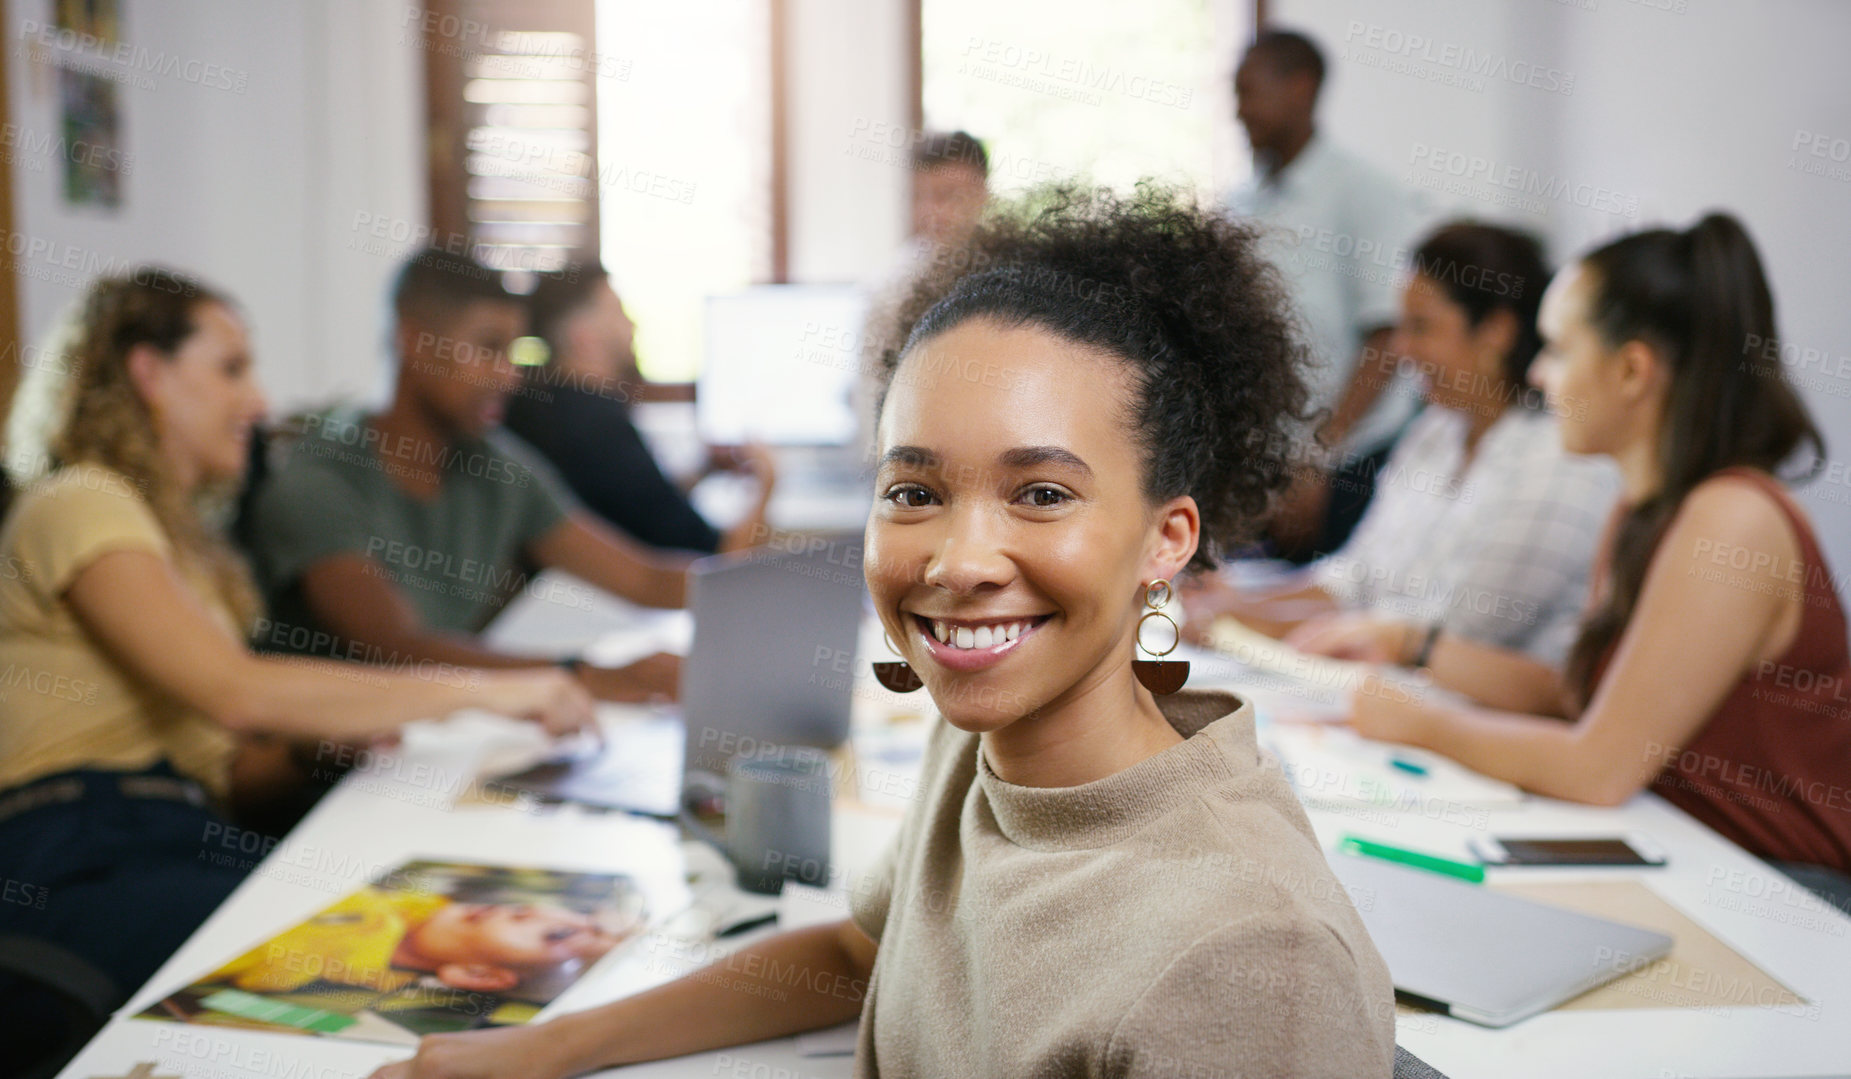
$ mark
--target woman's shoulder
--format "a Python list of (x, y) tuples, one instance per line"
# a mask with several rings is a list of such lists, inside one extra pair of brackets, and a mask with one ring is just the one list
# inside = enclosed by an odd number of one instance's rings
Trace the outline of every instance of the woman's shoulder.
[(100, 465), (81, 464), (66, 467), (28, 487), (9, 511), (0, 538), (1, 557), (18, 561), (49, 595), (60, 592), (82, 568), (100, 554), (119, 549), (142, 549), (167, 558), (172, 547), (136, 479)]
[(1692, 488), (1679, 505), (1671, 527), (1674, 532), (1683, 532), (1704, 550), (1713, 553), (1721, 546), (1770, 553), (1788, 548), (1797, 556), (1814, 534), (1809, 518), (1777, 478), (1759, 469), (1730, 468), (1711, 475)]
[(44, 526), (67, 527), (78, 519), (102, 517), (155, 524), (155, 519), (142, 481), (101, 464), (85, 462), (65, 466), (33, 483), (22, 492), (11, 512), (22, 521)]
[(1430, 404), (1421, 409), (1407, 424), (1390, 453), (1390, 461), (1403, 460), (1442, 452), (1457, 453), (1462, 449), (1468, 428), (1466, 417), (1462, 413)]

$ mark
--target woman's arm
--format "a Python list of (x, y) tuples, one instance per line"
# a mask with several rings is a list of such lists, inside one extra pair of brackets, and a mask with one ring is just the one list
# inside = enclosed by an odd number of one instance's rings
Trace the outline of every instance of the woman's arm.
[(594, 722), (588, 697), (563, 670), (492, 672), (440, 665), (416, 674), (393, 674), (376, 668), (328, 661), (261, 657), (251, 653), (219, 623), (165, 558), (147, 550), (127, 549), (102, 554), (77, 574), (63, 595), (79, 622), (119, 664), (163, 692), (226, 727), (241, 732), (354, 740), (379, 737), (414, 719), (438, 718), (464, 707), (480, 707), (541, 722), (556, 733), (580, 729)]
[[(1797, 633), (1803, 592), (1788, 576), (1800, 564), (1798, 541), (1782, 512), (1764, 492), (1747, 484), (1711, 481), (1690, 494), (1652, 560), (1635, 612), (1587, 709), (1572, 724), (1494, 709), (1432, 707), (1388, 685), (1371, 684), (1358, 694), (1353, 713), (1357, 729), (1367, 736), (1423, 746), (1441, 752), (1480, 772), (1553, 797), (1604, 805), (1619, 804), (1651, 782), (1667, 756), (1694, 736), (1752, 665), (1782, 655)], [(1751, 569), (1728, 569), (1730, 553), (1746, 551)]]
[[(1564, 716), (1566, 703), (1560, 672), (1525, 655), (1466, 639), (1448, 631), (1435, 636), (1425, 668), (1436, 685), (1464, 694), (1493, 709), (1553, 716)], [(1428, 631), (1425, 627), (1363, 612), (1332, 614), (1306, 623), (1285, 638), (1286, 643), (1308, 653), (1361, 662), (1412, 665)]]
[[(318, 626), (325, 627), (346, 647), (360, 647), (360, 655), (382, 654), (397, 662), (421, 662), (443, 667), (533, 671), (556, 669), (554, 658), (501, 652), (487, 646), (476, 635), (446, 632), (426, 626), (413, 603), (374, 561), (358, 554), (337, 554), (311, 564), (301, 575), (301, 593)], [(678, 689), (679, 657), (658, 653), (620, 668), (581, 664), (577, 670), (579, 682), (597, 698), (612, 701), (642, 701), (674, 697)]]
[(1432, 646), (1427, 671), (1436, 684), (1465, 695), (1493, 709), (1534, 714), (1558, 719), (1567, 715), (1568, 699), (1560, 671), (1523, 654), (1465, 639), (1455, 634), (1442, 631)]
[(425, 1037), (413, 1059), (379, 1068), (371, 1079), (557, 1079), (613, 1066), (684, 1055), (779, 1037), (849, 1021), (860, 1013), (877, 951), (877, 943), (847, 921), (780, 934), (648, 992), (533, 1026)]
[(1215, 573), (1185, 579), (1179, 592), (1187, 615), (1185, 637), (1198, 642), (1206, 641), (1214, 621), (1225, 615), (1232, 615), (1251, 628), (1268, 636), (1283, 637), (1305, 621), (1336, 611), (1338, 601), (1304, 574), (1295, 574), (1279, 585), (1264, 589), (1246, 590), (1236, 588)]

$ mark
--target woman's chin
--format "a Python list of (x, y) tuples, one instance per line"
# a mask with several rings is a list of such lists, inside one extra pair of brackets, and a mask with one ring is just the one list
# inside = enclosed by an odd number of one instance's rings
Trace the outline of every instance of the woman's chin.
[(205, 483), (216, 486), (238, 486), (244, 481), (247, 468), (247, 458), (241, 455), (235, 462), (230, 461), (216, 462), (201, 470), (201, 478)]
[(968, 733), (983, 734), (1005, 727), (1032, 710), (1025, 704), (1022, 696), (1006, 688), (979, 687), (946, 679), (950, 684), (934, 685), (928, 680), (927, 688), (939, 713), (950, 725)]

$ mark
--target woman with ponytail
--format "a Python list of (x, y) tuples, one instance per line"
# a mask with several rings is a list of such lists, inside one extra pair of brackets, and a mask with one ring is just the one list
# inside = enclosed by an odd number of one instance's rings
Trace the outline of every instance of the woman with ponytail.
[(0, 534), (0, 866), (46, 899), (42, 904), (0, 903), (0, 932), (60, 944), (110, 977), (120, 997), (133, 992), (238, 882), (248, 853), (212, 840), (229, 834), (223, 813), (273, 779), (278, 750), (289, 742), (359, 742), (389, 736), (406, 722), (474, 706), (526, 717), (562, 732), (590, 723), (590, 702), (566, 673), (450, 671), (431, 679), (320, 661), (259, 657), (245, 647), (258, 607), (244, 563), (202, 517), (198, 502), (240, 480), (254, 424), (264, 412), (242, 321), (228, 300), (173, 271), (144, 269), (91, 287), (76, 342), (64, 357), (69, 379), (50, 451), (60, 468), (20, 493)]
[(1776, 476), (1796, 462), (1807, 476), (1824, 460), (1823, 438), (1777, 363), (1760, 362), (1756, 345), (1777, 339), (1772, 297), (1753, 243), (1733, 217), (1712, 213), (1687, 231), (1653, 230), (1629, 235), (1590, 253), (1551, 283), (1540, 320), (1548, 344), (1537, 366), (1569, 452), (1607, 455), (1619, 464), (1624, 486), (1578, 638), (1562, 672), (1443, 634), (1429, 649), (1433, 680), (1474, 697), (1483, 707), (1454, 708), (1359, 692), (1354, 723), (1368, 736), (1434, 748), (1481, 772), (1547, 795), (1596, 804), (1616, 805), (1647, 786), (1754, 854), (1778, 861), (1842, 905), (1851, 900), (1843, 874), (1851, 869), (1851, 665), (1845, 616), (1811, 523)]

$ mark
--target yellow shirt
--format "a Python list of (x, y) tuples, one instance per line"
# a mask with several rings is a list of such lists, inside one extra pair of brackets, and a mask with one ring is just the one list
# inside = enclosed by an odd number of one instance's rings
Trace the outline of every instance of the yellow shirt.
[(392, 958), (407, 932), (418, 926), (449, 903), (448, 897), (427, 893), (387, 891), (370, 886), (343, 899), (300, 924), (244, 954), (205, 979), (207, 983), (226, 982), (253, 993), (290, 993), (318, 980), (388, 992), (417, 980), (418, 974), (392, 967)]
[[(234, 739), (227, 730), (166, 696), (111, 660), (87, 634), (66, 602), (65, 593), (78, 575), (101, 555), (122, 550), (145, 550), (172, 561), (173, 548), (133, 479), (98, 465), (76, 465), (59, 471), (20, 495), (0, 532), (0, 790), (71, 769), (141, 770), (163, 758), (221, 799), (227, 792)], [(182, 571), (183, 577), (226, 630), (237, 636), (235, 619), (204, 573)]]

